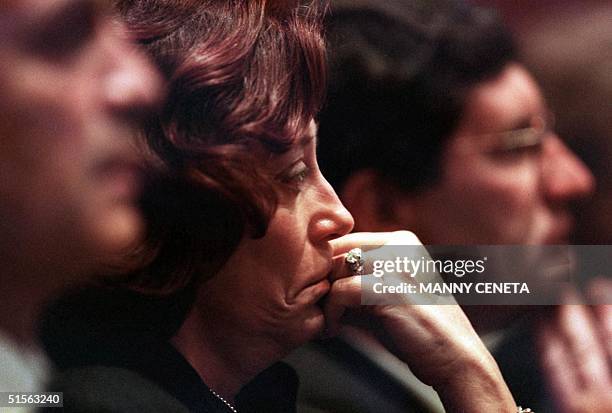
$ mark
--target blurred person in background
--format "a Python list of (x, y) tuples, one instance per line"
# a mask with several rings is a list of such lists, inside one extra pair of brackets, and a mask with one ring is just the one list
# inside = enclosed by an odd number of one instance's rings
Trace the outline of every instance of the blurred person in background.
[(99, 257), (118, 252), (135, 241), (142, 228), (141, 216), (135, 205), (139, 184), (136, 154), (130, 144), (136, 121), (154, 105), (160, 93), (159, 77), (147, 60), (121, 37), (121, 28), (112, 22), (110, 12), (101, 1), (83, 0), (21, 0), (0, 2), (0, 286), (0, 391), (39, 391), (47, 375), (48, 366), (39, 349), (35, 334), (36, 320), (45, 302), (66, 285), (93, 270)]
[[(519, 32), (519, 44), (522, 57), (541, 85), (549, 103), (556, 116), (558, 129), (561, 135), (590, 168), (596, 179), (596, 190), (591, 198), (579, 204), (576, 209), (576, 222), (573, 238), (575, 244), (612, 244), (612, 179), (609, 171), (612, 164), (612, 46), (612, 6), (604, 3), (587, 6), (583, 3), (557, 4), (561, 10), (555, 13), (540, 13), (537, 24), (523, 23)], [(548, 385), (560, 401), (560, 412), (612, 412), (612, 403), (609, 388), (606, 397), (588, 389), (595, 387), (588, 380), (586, 386), (577, 386), (573, 378), (560, 372), (572, 368), (571, 359), (563, 356), (559, 343), (564, 341), (563, 330), (553, 330), (540, 338)], [(608, 361), (612, 355), (612, 305), (602, 305), (594, 308), (602, 322), (599, 327), (599, 333), (607, 347)], [(612, 304), (610, 287), (596, 285), (591, 288), (593, 294), (599, 294), (605, 303)], [(600, 276), (611, 277), (611, 271)], [(593, 375), (591, 379), (598, 380), (600, 375)], [(588, 348), (589, 352), (596, 349)]]
[(346, 235), (353, 228), (353, 220), (319, 170), (316, 158), (317, 127), (314, 120), (324, 97), (326, 70), (325, 50), (319, 27), (326, 4), (318, 1), (270, 2), (265, 0), (168, 2), (139, 0), (119, 3), (131, 31), (147, 48), (167, 78), (169, 95), (160, 116), (146, 127), (146, 141), (163, 162), (160, 178), (145, 190), (143, 208), (149, 224), (142, 266), (130, 273), (120, 289), (86, 291), (66, 298), (49, 313), (45, 338), (48, 351), (65, 372), (55, 385), (64, 393), (66, 411), (96, 410), (127, 411), (165, 411), (140, 387), (133, 387), (134, 380), (146, 380), (184, 406), (176, 411), (211, 412), (295, 412), (296, 374), (279, 360), (300, 345), (337, 329), (344, 311), (358, 318), (370, 317), (385, 338), (396, 344), (394, 351), (418, 376), (438, 389), (449, 411), (514, 413), (517, 409), (494, 362), (458, 305), (432, 306), (405, 305), (361, 307), (361, 280), (344, 261), (347, 251), (360, 245), (415, 244), (419, 241), (409, 232)]
[[(587, 168), (553, 131), (552, 116), (536, 82), (517, 56), (513, 39), (491, 13), (453, 1), (405, 2), (397, 1), (334, 2), (328, 27), (332, 70), (328, 101), (320, 116), (320, 166), (355, 219), (357, 231), (391, 231), (409, 228), (426, 244), (442, 245), (503, 244), (567, 244), (573, 227), (572, 204), (588, 196), (593, 190), (593, 177)], [(604, 307), (594, 311), (584, 306), (565, 306), (557, 309), (556, 319), (532, 326), (531, 319), (544, 314), (533, 307), (463, 307), (478, 331), (496, 336), (494, 348), (504, 375), (518, 401), (540, 412), (554, 407), (544, 407), (551, 397), (545, 396), (534, 353), (534, 336), (555, 334), (555, 343), (540, 353), (543, 358), (556, 357), (561, 348), (573, 368), (553, 373), (570, 376), (576, 386), (568, 393), (580, 397), (587, 393), (599, 394), (599, 401), (609, 402), (610, 376), (609, 355), (605, 343), (609, 342), (609, 314)], [(401, 411), (415, 402), (403, 388), (418, 388), (403, 368), (395, 369), (393, 360), (351, 336), (327, 346), (308, 349), (290, 360), (299, 367), (327, 359), (327, 368), (342, 362), (345, 370), (361, 372), (332, 379), (325, 367), (320, 374), (311, 375), (306, 404), (316, 407), (319, 401), (334, 399), (348, 411), (374, 411), (383, 403), (390, 403), (386, 411)], [(362, 390), (361, 400), (343, 400), (329, 393), (342, 384)], [(426, 392), (418, 392), (414, 399), (424, 398), (430, 409), (442, 409)], [(568, 399), (556, 396), (560, 404)], [(426, 412), (426, 405), (414, 409)], [(387, 381), (380, 369), (388, 371)]]
[(579, 205), (573, 241), (578, 244), (612, 244), (612, 178), (609, 173), (612, 157), (612, 45), (610, 41), (612, 37), (612, 8), (609, 4), (587, 7), (581, 3), (571, 8), (566, 4), (563, 10), (550, 15), (539, 14), (538, 25), (523, 23), (518, 39), (521, 54), (523, 59), (541, 85), (549, 103), (556, 116), (557, 128), (561, 135), (584, 160), (595, 176), (597, 185), (593, 197)]

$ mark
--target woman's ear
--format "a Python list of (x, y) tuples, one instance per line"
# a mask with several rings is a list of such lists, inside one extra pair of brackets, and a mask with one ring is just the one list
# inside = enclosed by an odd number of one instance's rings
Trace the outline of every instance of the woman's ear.
[(379, 175), (375, 170), (365, 169), (356, 172), (349, 176), (339, 194), (342, 201), (355, 219), (355, 231), (377, 232), (381, 231), (410, 230), (415, 227), (415, 209), (409, 195), (398, 189), (395, 185)]

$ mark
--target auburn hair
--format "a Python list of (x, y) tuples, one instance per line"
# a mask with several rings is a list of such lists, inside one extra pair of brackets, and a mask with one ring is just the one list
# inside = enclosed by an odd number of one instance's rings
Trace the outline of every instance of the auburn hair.
[(128, 275), (129, 286), (160, 293), (178, 292), (213, 275), (224, 264), (244, 236), (259, 237), (264, 235), (269, 221), (276, 209), (277, 201), (275, 182), (262, 170), (270, 154), (284, 153), (304, 134), (323, 103), (326, 81), (326, 60), (324, 42), (321, 35), (321, 20), (327, 5), (321, 1), (221, 0), (120, 0), (115, 4), (126, 23), (129, 35), (146, 50), (156, 63), (167, 81), (167, 98), (158, 116), (146, 124), (144, 142), (158, 162), (144, 193), (142, 205), (148, 224), (148, 235), (137, 254), (141, 259), (140, 269)]

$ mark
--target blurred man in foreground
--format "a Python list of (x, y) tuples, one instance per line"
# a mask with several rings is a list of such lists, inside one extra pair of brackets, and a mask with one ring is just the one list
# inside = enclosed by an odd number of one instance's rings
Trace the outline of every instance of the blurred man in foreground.
[(139, 191), (139, 161), (130, 142), (136, 122), (156, 104), (160, 94), (158, 75), (141, 55), (122, 38), (121, 28), (113, 19), (103, 0), (20, 0), (0, 2), (0, 285), (0, 391), (38, 391), (45, 379), (47, 366), (37, 347), (35, 329), (38, 314), (45, 302), (67, 284), (94, 270), (100, 258), (116, 253), (129, 246), (142, 230), (141, 216), (134, 204)]

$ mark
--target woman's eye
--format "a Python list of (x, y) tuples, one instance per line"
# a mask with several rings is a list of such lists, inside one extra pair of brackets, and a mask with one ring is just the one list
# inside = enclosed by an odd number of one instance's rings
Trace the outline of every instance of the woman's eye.
[(299, 188), (306, 180), (310, 174), (311, 170), (303, 161), (300, 161), (291, 167), (289, 171), (285, 174), (283, 178), (281, 179), (283, 183), (294, 186)]
[(309, 169), (307, 167), (296, 174), (291, 180), (297, 183), (301, 183), (305, 181), (309, 173)]

